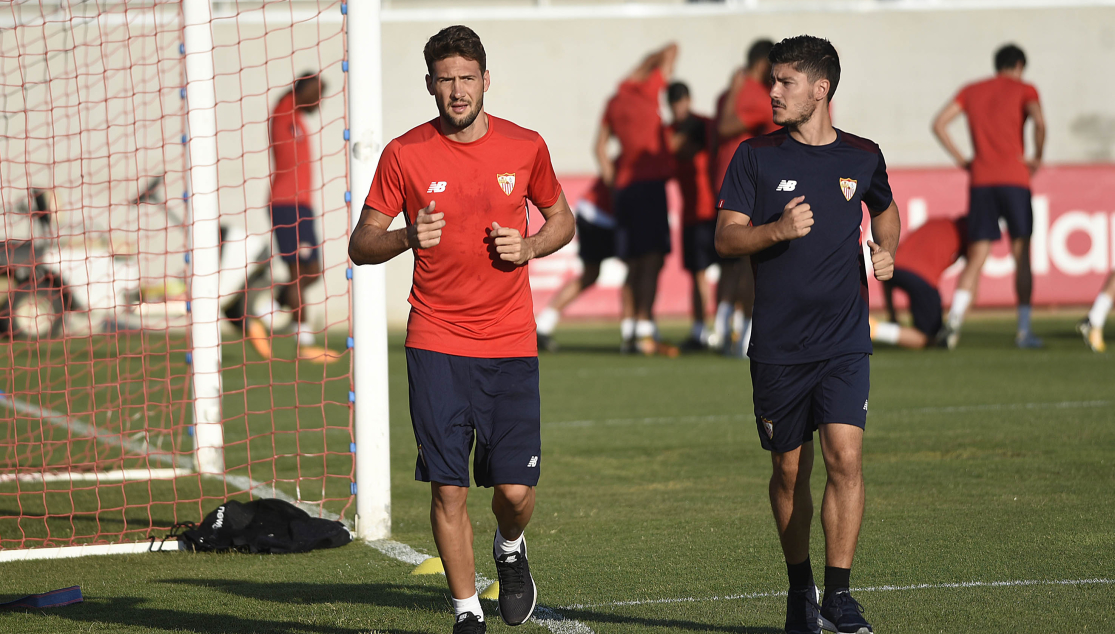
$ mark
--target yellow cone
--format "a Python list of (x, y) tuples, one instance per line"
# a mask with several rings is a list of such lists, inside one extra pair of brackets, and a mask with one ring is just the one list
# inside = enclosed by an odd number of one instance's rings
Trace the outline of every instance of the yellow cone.
[(413, 570), (410, 574), (413, 575), (423, 575), (444, 574), (444, 569), (442, 561), (439, 557), (432, 557), (426, 559)]
[(499, 582), (495, 581), (484, 590), (479, 596), (480, 599), (494, 600), (498, 600), (499, 586)]

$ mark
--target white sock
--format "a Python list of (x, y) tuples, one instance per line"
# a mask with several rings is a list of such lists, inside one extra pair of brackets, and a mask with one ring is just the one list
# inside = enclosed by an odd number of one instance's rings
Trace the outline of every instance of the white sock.
[(729, 302), (720, 302), (717, 308), (713, 330), (715, 335), (721, 342), (725, 341), (730, 331), (731, 320), (733, 312), (733, 305)]
[(707, 340), (707, 328), (703, 322), (697, 322), (692, 325), (690, 337), (694, 340), (703, 343)]
[(524, 540), (524, 534), (520, 534), (519, 538), (515, 540), (506, 540), (502, 535), (497, 527), (494, 543), (493, 550), (496, 557), (508, 554), (519, 552)]
[(649, 337), (654, 338), (657, 332), (655, 322), (648, 320), (638, 320), (635, 324), (635, 337), (640, 338), (640, 339)]
[(633, 318), (623, 318), (620, 323), (621, 337), (624, 340), (629, 340), (635, 337), (636, 323)]
[(741, 309), (736, 309), (732, 315), (732, 332), (741, 336), (741, 337), (746, 328), (747, 319), (744, 313)]
[(296, 328), (298, 343), (304, 345), (314, 345), (316, 342), (314, 333), (308, 325), (303, 323), (298, 323)]
[(480, 621), (484, 621), (483, 611), (479, 599), (478, 594), (474, 593), (472, 596), (466, 599), (459, 599), (453, 598), (453, 604), (456, 618), (467, 612), (471, 612), (479, 617)]
[(957, 289), (954, 293), (948, 317), (948, 324), (955, 329), (959, 328), (962, 324), (967, 310), (971, 303), (972, 299), (972, 292), (962, 289)]
[(887, 322), (878, 322), (875, 327), (874, 340), (884, 343), (893, 345), (897, 345), (899, 338), (901, 328), (900, 324)]
[(538, 333), (547, 336), (551, 335), (555, 329), (561, 317), (561, 313), (557, 310), (551, 307), (547, 307), (536, 317), (536, 325)]
[(1093, 328), (1103, 329), (1107, 315), (1111, 309), (1115, 298), (1105, 293), (1101, 292), (1097, 296), (1091, 309), (1088, 315), (1089, 322)]

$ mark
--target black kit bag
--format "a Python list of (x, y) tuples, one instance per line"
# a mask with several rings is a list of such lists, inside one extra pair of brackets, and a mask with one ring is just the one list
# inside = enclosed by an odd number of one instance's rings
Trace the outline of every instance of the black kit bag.
[(188, 529), (178, 533), (172, 532), (171, 536), (177, 536), (183, 549), (201, 552), (219, 552), (233, 550), (241, 552), (279, 554), (307, 552), (319, 548), (333, 548), (348, 544), (353, 538), (342, 522), (312, 517), (308, 513), (289, 503), (278, 499), (260, 499), (243, 503), (231, 499), (210, 513), (197, 525), (190, 523), (175, 526)]

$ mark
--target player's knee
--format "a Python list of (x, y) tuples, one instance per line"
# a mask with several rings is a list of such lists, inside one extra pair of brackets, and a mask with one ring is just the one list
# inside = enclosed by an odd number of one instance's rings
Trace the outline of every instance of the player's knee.
[(495, 496), (504, 504), (512, 508), (517, 512), (524, 510), (529, 505), (533, 498), (533, 488), (525, 485), (497, 485), (495, 488)]
[(432, 509), (435, 514), (454, 516), (465, 512), (468, 494), (468, 487), (463, 487), (434, 483), (432, 487)]

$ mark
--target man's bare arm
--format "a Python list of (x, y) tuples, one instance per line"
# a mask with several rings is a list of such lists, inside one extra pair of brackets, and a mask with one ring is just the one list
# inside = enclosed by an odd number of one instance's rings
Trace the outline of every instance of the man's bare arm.
[(366, 205), (363, 207), (358, 225), (351, 235), (348, 250), (350, 259), (357, 265), (383, 263), (411, 248), (425, 249), (435, 246), (440, 242), (441, 231), (445, 224), (443, 213), (432, 213), (436, 204), (432, 202), (427, 207), (419, 211), (415, 222), (403, 228), (391, 231), (388, 230), (393, 218)]
[(1033, 135), (1034, 149), (1034, 157), (1028, 163), (1031, 173), (1036, 172), (1040, 166), (1043, 158), (1044, 145), (1046, 134), (1046, 126), (1040, 102), (1036, 101), (1030, 101), (1025, 106), (1025, 111), (1028, 117), (1032, 119), (1034, 123)]
[(678, 51), (678, 45), (675, 43), (670, 43), (663, 48), (648, 55), (632, 73), (628, 77), (628, 79), (636, 82), (645, 80), (656, 68), (660, 70), (665, 79), (669, 79), (672, 75)]
[(500, 259), (519, 265), (526, 264), (529, 260), (546, 256), (566, 245), (574, 235), (575, 219), (562, 192), (557, 202), (552, 206), (538, 209), (546, 221), (536, 234), (525, 238), (515, 228), (501, 227), (493, 221), (492, 237)]
[(594, 154), (597, 161), (600, 176), (605, 185), (609, 187), (613, 187), (615, 176), (615, 167), (614, 163), (608, 154), (608, 145), (611, 135), (611, 130), (609, 125), (602, 121), (598, 128), (594, 146)]
[(805, 196), (798, 196), (787, 203), (780, 218), (776, 221), (758, 226), (752, 226), (750, 217), (740, 212), (724, 209), (719, 212), (715, 237), (715, 246), (719, 256), (727, 258), (740, 257), (760, 252), (780, 242), (792, 240), (805, 236), (809, 233), (814, 222), (810, 205), (803, 203)]
[(948, 131), (948, 125), (964, 111), (961, 105), (954, 100), (948, 103), (939, 113), (932, 124), (932, 129), (937, 139), (949, 154), (957, 165), (964, 169), (968, 168), (970, 161), (963, 156), (953, 141)]
[(893, 276), (894, 260), (900, 237), (901, 223), (899, 209), (893, 200), (886, 209), (880, 212), (871, 211), (871, 225), (873, 240), (868, 241), (871, 252), (875, 277), (881, 281), (889, 280)]
[(722, 138), (732, 138), (748, 132), (747, 126), (741, 121), (736, 113), (739, 93), (744, 83), (745, 75), (745, 69), (739, 69), (734, 75), (717, 124), (718, 135)]

